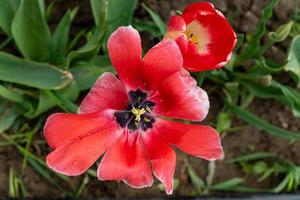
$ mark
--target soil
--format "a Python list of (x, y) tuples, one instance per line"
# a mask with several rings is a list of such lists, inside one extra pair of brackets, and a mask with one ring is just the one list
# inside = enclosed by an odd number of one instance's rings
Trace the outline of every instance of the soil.
[[(278, 184), (279, 179), (276, 177), (261, 183), (256, 182), (257, 177), (245, 175), (239, 166), (232, 164), (227, 164), (224, 160), (230, 159), (246, 153), (262, 151), (271, 152), (290, 160), (294, 163), (300, 165), (300, 157), (296, 155), (300, 150), (300, 142), (289, 143), (287, 140), (271, 136), (266, 133), (251, 126), (248, 126), (237, 132), (228, 133), (222, 141), (225, 153), (225, 157), (223, 161), (216, 162), (216, 170), (213, 182), (215, 183), (236, 177), (245, 177), (245, 185), (256, 187), (271, 187)], [(217, 9), (221, 10), (230, 21), (234, 29), (240, 33), (246, 33), (253, 32), (256, 28), (257, 23), (262, 14), (262, 10), (268, 2), (267, 0), (208, 0), (214, 4)], [(160, 190), (157, 182), (150, 188), (137, 190), (129, 187), (123, 183), (111, 182), (100, 182), (96, 178), (92, 178), (84, 190), (82, 196), (87, 197), (142, 197), (165, 196), (164, 192)], [(275, 125), (293, 131), (300, 131), (300, 120), (294, 117), (288, 108), (272, 100), (255, 100), (251, 107), (252, 112)], [(179, 180), (179, 187), (174, 190), (174, 196), (189, 196), (193, 191), (193, 187), (187, 173), (186, 164), (189, 163), (198, 175), (202, 177), (207, 177), (207, 161), (189, 156), (177, 151), (177, 164), (175, 178)], [(74, 21), (71, 33), (73, 35), (82, 29), (92, 26), (93, 22), (91, 11), (89, 5), (89, 1), (73, 0), (75, 1), (57, 0), (54, 6), (52, 16), (50, 19), (50, 24), (56, 24), (67, 9), (79, 5), (80, 9)], [(28, 166), (24, 176), (25, 187), (27, 188), (29, 197), (65, 197), (66, 195), (48, 182)], [(21, 168), (22, 158), (14, 147), (0, 147), (0, 196), (7, 196), (8, 192), (8, 176), (9, 170), (12, 166), (16, 171), (21, 172)], [(158, 12), (166, 23), (170, 16), (175, 14), (175, 10), (181, 10), (190, 3), (196, 1), (188, 0), (141, 0), (154, 10)], [(280, 25), (287, 22), (295, 7), (294, 0), (283, 0), (277, 5), (274, 15), (268, 25), (269, 30), (273, 30)], [(283, 44), (270, 48), (268, 52), (268, 56), (280, 61), (284, 60), (288, 41)], [(222, 106), (220, 100), (219, 94), (210, 94), (211, 110), (207, 122), (212, 121)], [(41, 131), (34, 138), (32, 151), (36, 153), (40, 158), (44, 158), (49, 150), (46, 145), (38, 145), (37, 142), (43, 140)], [(140, 2), (134, 15), (140, 19), (149, 19), (148, 15), (141, 7)], [(157, 42), (144, 33), (142, 35), (145, 46), (149, 48)], [(84, 176), (70, 178), (73, 184), (77, 189)], [(240, 125), (244, 123), (236, 119), (234, 125)], [(95, 164), (92, 169), (97, 169)], [(69, 187), (62, 185), (61, 187)]]

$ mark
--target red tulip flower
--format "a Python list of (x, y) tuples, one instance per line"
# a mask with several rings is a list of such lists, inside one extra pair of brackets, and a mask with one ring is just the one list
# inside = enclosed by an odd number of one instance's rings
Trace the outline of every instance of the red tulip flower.
[(186, 8), (181, 16), (173, 16), (170, 20), (165, 38), (175, 39), (180, 48), (183, 58), (184, 66), (187, 70), (195, 72), (215, 69), (222, 67), (230, 60), (233, 49), (237, 41), (236, 34), (221, 12), (215, 9), (213, 5), (207, 2), (201, 2), (197, 3), (193, 3)]
[(205, 91), (196, 86), (196, 82), (182, 67), (182, 57), (179, 49), (174, 40), (165, 39), (155, 46), (142, 58), (141, 40), (138, 32), (130, 26), (118, 28), (111, 36), (108, 42), (108, 48), (111, 61), (117, 72), (118, 78), (111, 73), (104, 73), (97, 81), (81, 104), (77, 114), (55, 113), (48, 118), (44, 129), (44, 134), (49, 145), (53, 150), (47, 157), (47, 165), (55, 171), (64, 175), (73, 176), (82, 174), (90, 167), (103, 155), (97, 174), (99, 180), (121, 180), (133, 187), (137, 188), (150, 187), (153, 182), (152, 172), (164, 185), (168, 194), (172, 193), (173, 177), (176, 161), (176, 156), (171, 145), (189, 154), (209, 160), (219, 159), (223, 153), (218, 133), (212, 127), (195, 124), (187, 124), (170, 119), (184, 119), (194, 121), (202, 121), (208, 113), (209, 105), (208, 97)]

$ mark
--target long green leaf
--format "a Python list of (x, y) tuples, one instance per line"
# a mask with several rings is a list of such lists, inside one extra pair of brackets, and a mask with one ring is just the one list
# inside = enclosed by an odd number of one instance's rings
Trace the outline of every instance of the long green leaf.
[(211, 186), (211, 189), (216, 190), (229, 190), (240, 185), (243, 181), (243, 179), (238, 177), (234, 177), (236, 178), (233, 178), (229, 180), (227, 180), (223, 182), (215, 184)]
[(206, 186), (204, 180), (196, 174), (196, 173), (190, 165), (188, 168), (188, 173), (193, 185), (196, 190), (197, 190), (198, 194), (202, 194), (203, 192), (206, 188)]
[(10, 109), (6, 109), (4, 113), (3, 111), (0, 116), (0, 132), (6, 131), (6, 130), (10, 128), (18, 116), (20, 115), (19, 112), (17, 112), (15, 108), (8, 108)]
[(0, 28), (8, 35), (12, 34), (11, 33), (11, 24), (17, 10), (20, 2), (20, 0), (1, 0), (0, 13)]
[(298, 84), (298, 87), (300, 87), (300, 35), (299, 35), (295, 37), (294, 38), (290, 46), (290, 48), (288, 56), (288, 63), (284, 66), (285, 71), (291, 72), (294, 76), (297, 84)]
[(249, 112), (240, 108), (239, 107), (234, 105), (230, 105), (231, 111), (239, 118), (258, 128), (263, 130), (272, 135), (280, 137), (287, 139), (294, 140), (299, 140), (300, 138), (300, 132), (295, 133), (275, 126)]
[(273, 13), (273, 9), (277, 4), (280, 1), (278, 0), (270, 0), (270, 2), (268, 6), (263, 10), (263, 14), (257, 26), (257, 29), (254, 35), (252, 36), (250, 41), (246, 48), (243, 50), (241, 54), (238, 58), (237, 63), (242, 63), (249, 58), (253, 57), (254, 55), (254, 58), (256, 54), (260, 49), (260, 41), (261, 39), (264, 35), (266, 31), (266, 25), (268, 20), (269, 20)]
[(137, 0), (109, 0), (108, 2), (107, 23), (107, 28), (103, 43), (103, 46), (105, 50), (106, 48), (106, 44), (108, 39), (112, 32), (116, 30), (118, 27), (122, 26), (126, 26), (131, 24), (133, 18), (133, 14), (137, 4)]
[(89, 65), (85, 66), (80, 66), (72, 67), (71, 70), (72, 73), (77, 84), (78, 84), (79, 90), (86, 90), (90, 88), (95, 82), (102, 73), (110, 71), (111, 72), (114, 70), (112, 66), (100, 67)]
[[(52, 97), (53, 96), (49, 96), (46, 91), (42, 90), (41, 89), (39, 96), (38, 104), (36, 107), (25, 113), (24, 114), (27, 118), (31, 118), (30, 119), (38, 117), (41, 114), (58, 105), (57, 99)], [(57, 91), (59, 93), (65, 98), (71, 101), (75, 101), (78, 98), (79, 92), (77, 85), (76, 86), (75, 82), (72, 82), (66, 87), (62, 89)]]
[(47, 61), (50, 56), (50, 51), (51, 35), (48, 27), (45, 20), (45, 17), (41, 11), (41, 7), (39, 1), (35, 0), (21, 0), (21, 3), (12, 23), (12, 34), (17, 45), (23, 56), (31, 60), (40, 61)]
[(273, 154), (268, 152), (254, 152), (256, 153), (252, 153), (244, 155), (228, 160), (227, 162), (231, 163), (245, 161), (250, 161), (255, 160), (268, 158), (272, 157), (276, 157), (277, 156)]
[(16, 83), (41, 89), (59, 89), (65, 87), (73, 78), (71, 73), (64, 71), (58, 69), (53, 66), (47, 64), (34, 62), (25, 60), (3, 52), (0, 52), (0, 80), (5, 81)]
[(101, 0), (100, 1), (98, 0), (90, 0), (90, 4), (91, 6), (94, 19), (95, 23), (96, 26), (101, 27), (103, 22), (103, 16), (102, 11), (103, 13), (103, 7), (107, 7), (107, 4), (111, 1), (107, 0), (103, 0), (105, 1)]
[(164, 22), (160, 17), (158, 14), (153, 11), (148, 7), (147, 8), (146, 4), (142, 3), (142, 7), (146, 10), (156, 25), (160, 31), (161, 36), (163, 36), (166, 32), (166, 26)]
[(8, 88), (1, 85), (0, 86), (0, 96), (1, 96), (6, 99), (14, 102), (21, 103), (22, 103), (24, 99), (23, 100), (23, 96), (19, 93)]
[(148, 32), (154, 37), (160, 38), (162, 36), (161, 31), (160, 31), (155, 23), (151, 21), (148, 21), (135, 19), (134, 20), (132, 23), (134, 28), (138, 30), (140, 32)]
[(67, 49), (69, 38), (69, 32), (72, 20), (73, 20), (77, 12), (78, 8), (78, 7), (72, 10), (68, 10), (67, 12), (62, 18), (56, 28), (53, 34), (52, 40), (51, 57), (51, 62), (57, 64), (57, 63), (61, 64), (62, 63)]
[(92, 60), (97, 54), (100, 48), (101, 44), (101, 42), (105, 33), (106, 28), (107, 14), (108, 5), (106, 0), (101, 0), (101, 2), (102, 3), (96, 4), (100, 6), (98, 15), (99, 14), (100, 15), (99, 20), (101, 19), (101, 21), (99, 21), (99, 26), (96, 26), (96, 27), (92, 35), (88, 40), (86, 44), (79, 49), (77, 50), (71, 51), (68, 55), (67, 59), (66, 68), (67, 68), (74, 62), (81, 62), (85, 61), (88, 62)]
[(279, 102), (290, 107), (295, 117), (300, 117), (300, 93), (294, 89), (290, 87), (281, 84), (273, 80), (269, 81), (271, 85), (267, 86), (260, 84), (255, 81), (248, 79), (240, 79), (239, 82), (244, 86), (254, 95), (260, 98), (274, 99)]
[(272, 83), (275, 87), (277, 87), (281, 90), (283, 94), (286, 98), (287, 105), (291, 107), (292, 109), (292, 111), (295, 117), (300, 117), (300, 93), (292, 88), (281, 84), (280, 83), (273, 80)]

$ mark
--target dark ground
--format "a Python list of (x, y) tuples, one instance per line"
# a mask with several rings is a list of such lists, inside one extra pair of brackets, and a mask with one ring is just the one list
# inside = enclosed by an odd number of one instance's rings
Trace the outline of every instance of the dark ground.
[[(247, 153), (261, 151), (271, 152), (290, 160), (300, 165), (300, 157), (297, 152), (300, 152), (300, 142), (290, 143), (283, 139), (272, 137), (264, 132), (249, 126), (240, 131), (229, 133), (223, 138), (223, 145), (225, 152), (225, 160)], [(253, 32), (260, 17), (262, 9), (266, 6), (268, 0), (211, 0), (212, 3), (227, 16), (235, 30), (240, 33), (246, 33)], [(123, 183), (111, 182), (100, 182), (95, 178), (90, 178), (92, 179), (86, 188), (83, 192), (83, 197), (142, 197), (165, 196), (164, 192), (159, 190), (156, 183), (152, 188), (136, 190), (129, 187)], [(300, 131), (300, 120), (293, 117), (288, 108), (279, 104), (272, 100), (255, 100), (251, 107), (253, 112), (263, 118), (275, 125), (289, 130), (296, 131)], [(207, 173), (207, 162), (198, 158), (194, 158), (178, 152), (177, 157), (177, 166), (175, 176), (180, 182), (179, 187), (174, 190), (174, 196), (187, 196), (192, 192), (193, 188), (186, 169), (187, 161), (201, 177), (206, 177)], [(72, 33), (76, 33), (81, 29), (91, 26), (93, 22), (92, 15), (89, 6), (89, 1), (81, 1), (77, 0), (71, 1), (61, 0), (57, 0), (51, 20), (52, 24), (56, 24), (67, 8), (74, 7), (80, 4), (80, 9), (74, 22)], [(217, 161), (216, 166), (215, 183), (220, 182), (235, 177), (246, 177), (246, 185), (256, 187), (265, 187), (269, 188), (279, 182), (277, 178), (259, 183), (256, 182), (257, 177), (249, 176), (245, 176), (240, 167), (232, 164), (227, 164), (222, 161)], [(7, 196), (8, 182), (8, 173), (11, 166), (20, 171), (22, 159), (14, 147), (6, 148), (0, 148), (0, 196)], [(25, 176), (25, 184), (30, 197), (63, 197), (63, 194), (28, 167)], [(154, 10), (158, 12), (167, 23), (169, 16), (175, 14), (175, 10), (181, 10), (193, 0), (145, 0), (141, 2), (144, 2)], [(287, 22), (289, 17), (293, 13), (294, 7), (293, 0), (281, 0), (279, 4), (276, 8), (274, 16), (269, 24), (269, 28), (273, 30), (280, 25)], [(276, 47), (272, 47), (268, 53), (269, 57), (274, 57), (281, 62), (285, 57), (286, 45), (287, 47), (288, 41)], [(211, 111), (207, 121), (209, 121), (215, 117), (222, 105), (219, 99), (222, 98), (216, 94), (211, 94)], [(140, 18), (148, 18), (148, 14), (139, 5), (135, 12), (135, 16)], [(143, 34), (144, 45), (150, 47), (156, 43), (147, 34)], [(33, 150), (43, 159), (48, 151), (46, 148), (40, 152), (33, 144)], [(84, 176), (72, 178), (74, 185), (78, 185)], [(38, 133), (36, 140), (42, 139), (42, 133)], [(244, 124), (237, 120), (233, 124)]]

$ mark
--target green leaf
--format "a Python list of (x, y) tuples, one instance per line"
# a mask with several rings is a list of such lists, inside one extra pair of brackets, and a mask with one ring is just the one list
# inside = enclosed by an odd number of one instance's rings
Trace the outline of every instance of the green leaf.
[(8, 108), (10, 109), (5, 109), (5, 111), (1, 113), (0, 118), (0, 132), (3, 132), (10, 128), (16, 119), (20, 114), (17, 112), (15, 108)]
[(278, 193), (284, 191), (285, 187), (287, 187), (287, 186), (289, 182), (290, 178), (289, 174), (287, 174), (283, 180), (274, 188), (269, 191), (271, 192)]
[(241, 47), (244, 42), (245, 38), (245, 35), (241, 33), (240, 33), (238, 34), (237, 35), (237, 43), (234, 49), (234, 53), (235, 52)]
[(244, 155), (228, 160), (227, 162), (231, 163), (240, 162), (250, 161), (262, 159), (275, 157), (277, 156), (273, 154), (268, 152), (254, 152), (256, 153), (252, 153)]
[(215, 184), (211, 186), (211, 189), (216, 190), (231, 190), (231, 189), (236, 187), (240, 185), (243, 181), (243, 179), (238, 177), (237, 177), (230, 179), (220, 183)]
[(242, 52), (238, 58), (237, 63), (241, 64), (242, 63), (249, 58), (255, 57), (258, 52), (259, 52), (260, 48), (260, 41), (264, 35), (266, 31), (266, 26), (267, 22), (271, 17), (273, 13), (273, 9), (277, 4), (280, 1), (278, 0), (270, 0), (270, 2), (267, 7), (263, 10), (263, 14), (260, 19), (258, 23), (256, 32), (255, 33), (251, 38), (250, 42)]
[(266, 162), (262, 161), (259, 161), (255, 163), (253, 167), (253, 173), (256, 174), (261, 174), (268, 170), (269, 168)]
[(103, 55), (98, 55), (94, 57), (93, 62), (94, 65), (97, 66), (103, 67), (112, 66), (111, 61), (109, 55), (105, 55), (107, 54)]
[(55, 64), (61, 64), (64, 60), (64, 58), (66, 53), (69, 37), (69, 32), (72, 20), (73, 20), (78, 10), (78, 6), (72, 10), (68, 10), (67, 12), (62, 18), (56, 28), (53, 34), (52, 40), (51, 57), (51, 62)]
[(148, 7), (147, 8), (146, 4), (142, 3), (142, 7), (147, 11), (151, 18), (154, 22), (160, 31), (161, 36), (163, 36), (166, 32), (166, 26), (165, 22), (161, 19), (159, 15), (153, 11)]
[(220, 112), (217, 117), (217, 121), (216, 130), (219, 132), (217, 133), (221, 133), (225, 131), (231, 127), (231, 117), (229, 113), (221, 112)]
[(67, 98), (59, 92), (53, 91), (47, 90), (49, 91), (45, 91), (46, 93), (49, 97), (54, 99), (57, 105), (58, 105), (65, 111), (71, 113), (77, 113), (78, 107), (77, 105), (72, 102)]
[(98, 18), (102, 20), (100, 21), (99, 22), (99, 26), (96, 26), (96, 27), (92, 35), (88, 40), (86, 44), (79, 49), (77, 50), (71, 51), (68, 55), (67, 59), (66, 68), (68, 68), (72, 63), (77, 62), (81, 62), (85, 61), (88, 62), (92, 60), (97, 54), (101, 45), (106, 28), (107, 14), (108, 5), (106, 0), (101, 0), (101, 4), (97, 4), (97, 5), (101, 5), (99, 9), (100, 9), (99, 13), (98, 14), (102, 16)]
[(41, 9), (39, 1), (33, 0), (21, 0), (21, 3), (12, 23), (12, 34), (17, 45), (23, 56), (26, 58), (37, 61), (47, 61), (50, 56), (50, 51), (51, 35), (43, 14), (41, 11)]
[(286, 24), (281, 25), (275, 32), (270, 32), (269, 34), (269, 38), (273, 43), (278, 42), (284, 41), (289, 35), (291, 30), (294, 23), (295, 22), (291, 21)]
[(20, 2), (20, 0), (1, 0), (0, 13), (0, 28), (8, 35), (12, 34), (11, 33), (11, 24), (17, 10), (19, 6)]
[(113, 72), (114, 70), (114, 68), (112, 66), (100, 67), (89, 65), (78, 65), (80, 66), (72, 67), (71, 69), (72, 75), (73, 73), (74, 78), (78, 85), (80, 91), (89, 89), (92, 86), (102, 73), (109, 71), (109, 72)]
[(227, 96), (228, 100), (232, 102), (230, 103), (236, 103), (238, 101), (239, 93), (239, 83), (237, 82), (228, 82), (226, 83), (225, 84), (226, 90), (228, 91), (228, 95), (230, 96)]
[(198, 176), (194, 170), (189, 166), (188, 169), (188, 173), (193, 185), (196, 190), (197, 190), (198, 194), (202, 194), (205, 189), (206, 188), (205, 183), (202, 178)]
[(102, 12), (103, 7), (107, 7), (107, 5), (109, 2), (109, 0), (103, 0), (105, 1), (101, 0), (100, 1), (98, 0), (90, 0), (90, 4), (92, 9), (93, 17), (94, 17), (95, 25), (99, 27), (100, 26), (102, 26), (103, 20), (103, 16)]
[[(260, 84), (252, 80), (251, 79), (251, 74), (249, 77), (245, 79), (240, 76), (239, 78), (242, 78), (238, 81), (248, 89), (249, 89), (252, 94), (256, 96), (261, 98), (274, 99), (279, 102), (290, 107), (295, 117), (300, 117), (300, 96), (299, 92), (287, 86), (285, 86), (273, 80), (271, 81), (269, 86), (262, 83)], [(261, 79), (256, 77), (256, 81)]]
[(44, 166), (40, 165), (40, 164), (30, 157), (27, 157), (28, 161), (34, 170), (50, 183), (54, 186), (57, 187), (59, 187), (59, 185), (53, 178), (53, 177)]
[(289, 52), (287, 58), (288, 62), (284, 67), (285, 71), (290, 72), (296, 77), (296, 82), (298, 85), (299, 88), (300, 86), (300, 49), (300, 35), (294, 37), (290, 46)]
[(114, 32), (118, 27), (122, 26), (126, 26), (131, 24), (133, 18), (133, 14), (137, 4), (137, 0), (125, 0), (127, 1), (121, 0), (110, 0), (108, 1), (107, 20), (107, 27), (105, 36), (103, 42), (103, 48), (106, 49), (106, 45), (107, 41), (113, 31)]
[[(41, 114), (58, 105), (57, 99), (52, 96), (49, 96), (47, 92), (43, 90), (41, 90), (39, 95), (39, 99), (37, 107), (30, 112), (29, 112), (26, 114), (25, 115), (29, 118), (33, 118), (37, 117)], [(65, 98), (71, 101), (75, 101), (78, 98), (79, 94), (78, 86), (74, 83), (76, 82), (73, 82), (66, 87), (62, 89), (57, 91), (59, 93)]]
[(277, 88), (281, 89), (282, 92), (285, 97), (286, 97), (285, 102), (288, 102), (288, 104), (292, 109), (292, 111), (295, 117), (300, 117), (300, 93), (292, 88), (283, 85), (273, 80), (272, 82), (273, 86), (277, 87)]
[(71, 73), (64, 71), (58, 69), (51, 65), (29, 61), (25, 60), (3, 52), (0, 52), (0, 80), (5, 81), (16, 83), (24, 85), (41, 89), (59, 89), (65, 87), (73, 78)]
[(284, 63), (284, 64), (280, 64), (273, 61), (273, 60), (266, 59), (263, 57), (261, 57), (255, 60), (256, 64), (256, 68), (255, 68), (251, 71), (256, 71), (261, 74), (279, 73), (279, 72), (283, 71), (284, 67), (284, 65), (286, 65), (287, 62)]
[(159, 29), (155, 23), (154, 22), (142, 20), (134, 19), (133, 23), (132, 23), (134, 28), (138, 30), (140, 32), (148, 32), (154, 37), (158, 38), (162, 37), (162, 35)]
[(16, 91), (13, 90), (9, 88), (5, 87), (2, 85), (0, 85), (0, 96), (1, 96), (6, 99), (17, 103), (22, 103), (24, 100), (22, 95)]
[(287, 130), (277, 127), (258, 117), (253, 114), (234, 105), (230, 105), (231, 111), (239, 118), (256, 127), (263, 130), (272, 135), (275, 136), (291, 140), (299, 140), (300, 138), (300, 132), (291, 132)]

